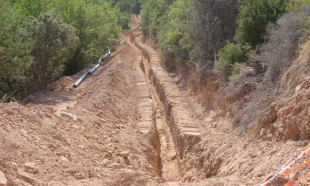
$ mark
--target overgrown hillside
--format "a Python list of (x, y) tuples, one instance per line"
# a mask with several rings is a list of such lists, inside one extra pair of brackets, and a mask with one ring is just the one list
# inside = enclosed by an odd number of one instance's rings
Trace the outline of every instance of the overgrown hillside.
[(48, 85), (64, 75), (71, 75), (86, 67), (98, 57), (104, 54), (104, 45), (109, 46), (117, 42), (121, 30), (128, 27), (130, 14), (134, 11), (139, 11), (140, 5), (138, 1), (129, 1), (125, 3), (120, 1), (76, 0), (69, 1), (55, 0), (0, 0), (0, 96), (2, 99), (5, 94), (7, 98), (14, 98), (20, 101), (23, 97), (35, 91), (46, 90)]
[(297, 66), (293, 63), (299, 54), (300, 49), (309, 37), (310, 0), (281, 0), (271, 1), (263, 0), (217, 1), (213, 0), (203, 1), (192, 0), (188, 1), (183, 0), (165, 1), (158, 0), (154, 1), (148, 1), (142, 3), (142, 29), (146, 40), (152, 41), (161, 52), (163, 62), (171, 73), (182, 75), (178, 82), (180, 86), (189, 88), (195, 92), (200, 94), (199, 98), (206, 109), (220, 110), (222, 115), (227, 114), (232, 117), (235, 127), (242, 132), (250, 123), (255, 123), (260, 114), (266, 111), (271, 103), (291, 96), (294, 92), (295, 87), (299, 85), (307, 75), (307, 69), (309, 69), (309, 63)]

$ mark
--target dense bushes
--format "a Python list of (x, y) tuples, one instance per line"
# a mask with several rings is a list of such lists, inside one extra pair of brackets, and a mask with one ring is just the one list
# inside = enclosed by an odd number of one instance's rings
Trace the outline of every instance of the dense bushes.
[(31, 65), (32, 59), (33, 58), (30, 54), (33, 45), (33, 41), (29, 40), (29, 34), (25, 32), (25, 29), (21, 26), (23, 19), (12, 7), (9, 3), (0, 0), (0, 65), (0, 96), (6, 93), (9, 93), (18, 88), (27, 80), (26, 72), (27, 72)]
[(236, 44), (228, 42), (225, 47), (224, 47), (220, 50), (218, 54), (219, 58), (220, 59), (215, 62), (215, 70), (220, 73), (221, 76), (224, 81), (228, 81), (229, 75), (230, 77), (231, 69), (233, 68), (233, 64), (237, 62), (243, 62), (245, 58), (245, 50), (243, 46), (239, 44)]
[(112, 2), (92, 0), (73, 0), (69, 1), (55, 0), (0, 0), (0, 97), (7, 93), (14, 93), (18, 97), (40, 89), (45, 89), (47, 85), (63, 75), (75, 73), (90, 64), (94, 58), (98, 57), (103, 54), (103, 46), (112, 44), (116, 42), (121, 28), (120, 23), (127, 24), (128, 22), (121, 20), (123, 15), (117, 7), (113, 9)]
[(184, 33), (184, 29), (189, 25), (186, 21), (186, 10), (190, 5), (189, 1), (185, 0), (177, 0), (171, 5), (165, 14), (165, 18), (162, 19), (161, 27), (159, 31), (158, 37), (158, 42), (159, 48), (165, 59), (169, 59), (175, 57), (188, 58), (190, 51), (193, 45), (185, 40), (188, 39), (188, 35)]
[[(300, 12), (296, 10), (310, 2), (309, 0), (276, 0), (272, 1), (266, 0), (240, 0), (224, 1), (208, 0), (204, 1), (194, 0), (187, 1), (183, 0), (172, 0), (168, 1), (156, 0), (144, 0), (142, 5), (143, 7), (143, 22), (142, 27), (144, 35), (148, 38), (153, 38), (161, 52), (164, 60), (180, 57), (191, 62), (195, 63), (197, 67), (205, 69), (214, 69), (227, 81), (234, 68), (235, 70), (234, 62), (245, 62), (249, 52), (265, 41), (269, 43), (268, 41), (274, 42), (272, 36), (267, 35), (278, 27), (271, 26), (286, 12), (289, 11)], [(281, 50), (290, 50), (291, 57), (286, 59), (291, 61), (293, 56), (291, 52), (295, 51), (291, 45), (288, 45)], [(293, 40), (298, 36), (298, 31), (290, 37)], [(273, 51), (277, 47), (273, 46), (269, 51)], [(274, 68), (264, 63), (264, 67)], [(270, 57), (264, 61), (273, 60), (271, 56)], [(297, 23), (287, 23), (293, 26)], [(274, 69), (279, 69), (276, 64)], [(282, 23), (278, 22), (279, 26)]]
[(282, 16), (277, 22), (273, 29), (267, 36), (268, 42), (262, 45), (261, 53), (254, 58), (258, 61), (264, 66), (268, 69), (265, 77), (265, 81), (272, 82), (276, 82), (281, 76), (287, 68), (291, 65), (293, 61), (296, 57), (300, 44), (305, 42), (309, 38), (310, 34), (309, 30), (310, 26), (310, 5), (306, 5), (297, 13), (287, 13)]
[(220, 48), (224, 46), (227, 40), (231, 40), (234, 36), (236, 25), (236, 20), (238, 9), (237, 0), (227, 1), (222, 1), (210, 0), (204, 1), (192, 0), (188, 1), (182, 0), (172, 0), (168, 1), (158, 0), (148, 0), (143, 4), (142, 15), (142, 26), (143, 32), (146, 37), (154, 38), (163, 55), (164, 59), (168, 59), (174, 57), (179, 57), (194, 62), (199, 67), (203, 66), (209, 69), (213, 68), (213, 63), (216, 58), (216, 54)]
[(132, 13), (136, 14), (140, 14), (141, 6), (141, 4), (139, 0), (105, 0), (111, 4), (111, 6), (119, 10), (118, 13), (118, 21), (119, 25), (121, 25), (123, 29), (128, 28), (128, 24), (130, 16)]
[(153, 36), (156, 40), (159, 35), (158, 34), (161, 28), (160, 27), (164, 22), (165, 17), (164, 16), (168, 10), (168, 9), (172, 2), (173, 4), (173, 0), (165, 1), (167, 0), (148, 0), (143, 4), (142, 9), (142, 16), (143, 14), (142, 21), (142, 30), (145, 36)]
[(83, 0), (68, 1), (56, 0), (57, 2), (51, 9), (62, 17), (66, 23), (68, 23), (73, 26), (77, 29), (77, 35), (80, 40), (80, 44), (77, 49), (72, 59), (67, 63), (66, 67), (65, 75), (70, 75), (81, 69), (85, 68), (96, 57), (102, 55), (103, 45), (110, 45), (116, 42), (118, 35), (121, 30), (121, 26), (118, 25), (119, 21), (119, 12), (109, 6), (110, 5), (103, 1), (94, 1), (92, 4), (87, 1)]
[(253, 47), (257, 44), (263, 42), (263, 36), (266, 32), (267, 26), (268, 24), (276, 21), (286, 10), (286, 4), (285, 0), (245, 0), (241, 2), (245, 3), (240, 7), (240, 11), (238, 21), (237, 20), (238, 26), (236, 32), (235, 40), (239, 43), (243, 45), (247, 44)]
[(57, 15), (53, 13), (48, 12), (40, 15), (35, 19), (31, 21), (28, 25), (27, 30), (30, 35), (30, 38), (34, 41), (34, 45), (32, 50), (30, 54), (33, 58), (31, 66), (29, 73), (33, 76), (30, 84), (28, 82), (28, 88), (30, 86), (35, 89), (42, 88), (46, 88), (48, 84), (54, 81), (58, 78), (61, 77), (65, 69), (65, 64), (73, 55), (76, 49), (79, 44), (79, 38), (76, 36), (75, 29), (71, 26), (63, 22)]
[(237, 21), (238, 26), (237, 27), (234, 39), (237, 44), (235, 45), (229, 43), (223, 48), (222, 48), (218, 54), (219, 59), (216, 63), (215, 69), (219, 72), (223, 80), (228, 81), (228, 77), (232, 75), (232, 69), (238, 68), (232, 64), (238, 61), (239, 62), (244, 62), (246, 54), (251, 48), (263, 42), (269, 25), (273, 24), (286, 10), (287, 4), (285, 0), (277, 0), (273, 1), (265, 0), (242, 0), (241, 3), (239, 15)]
[(212, 69), (214, 62), (217, 58), (217, 54), (220, 49), (225, 45), (227, 40), (231, 40), (234, 36), (236, 27), (236, 20), (238, 13), (238, 4), (237, 0), (225, 1), (208, 0), (206, 1), (195, 0), (191, 0), (191, 5), (189, 9), (188, 15), (188, 19), (190, 26), (188, 30), (184, 30), (189, 34), (190, 39), (194, 44), (193, 50), (191, 52), (191, 59), (196, 62), (199, 66), (203, 66), (207, 69)]

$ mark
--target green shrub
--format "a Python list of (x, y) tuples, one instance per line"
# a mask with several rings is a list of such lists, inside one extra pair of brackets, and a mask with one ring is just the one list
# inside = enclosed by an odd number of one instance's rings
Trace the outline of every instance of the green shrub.
[(25, 82), (27, 78), (25, 73), (30, 67), (32, 59), (30, 52), (33, 46), (33, 42), (30, 40), (28, 35), (22, 27), (21, 25), (24, 20), (22, 16), (8, 3), (0, 1), (0, 97), (2, 98), (4, 94), (8, 93), (9, 94), (12, 92), (22, 88), (23, 83)]
[(241, 2), (244, 4), (240, 8), (239, 17), (237, 21), (238, 25), (236, 32), (235, 39), (238, 43), (243, 44), (248, 44), (252, 46), (252, 47), (259, 43), (264, 41), (263, 35), (266, 34), (267, 25), (271, 22), (275, 22), (286, 10), (286, 1), (284, 0), (245, 0)]
[(31, 65), (30, 73), (33, 77), (32, 81), (33, 85), (32, 88), (45, 89), (48, 84), (56, 80), (61, 77), (65, 69), (65, 62), (72, 57), (76, 49), (79, 44), (79, 38), (76, 36), (75, 29), (71, 26), (63, 22), (58, 15), (50, 12), (42, 14), (37, 18), (31, 21), (27, 27), (27, 30), (31, 36), (31, 39), (35, 42), (31, 53), (33, 57), (33, 61)]
[(309, 4), (310, 4), (310, 0), (290, 0), (288, 4), (288, 11), (291, 12), (300, 12), (300, 10), (304, 5)]
[(243, 62), (245, 58), (245, 48), (239, 44), (236, 44), (229, 42), (219, 51), (218, 55), (219, 59), (215, 63), (215, 71), (216, 71), (221, 74), (225, 81), (228, 81), (228, 78), (231, 74), (231, 67), (234, 63), (239, 62)]
[(260, 53), (256, 56), (255, 60), (262, 64), (267, 70), (264, 81), (276, 83), (282, 75), (292, 63), (297, 56), (301, 44), (307, 41), (307, 40), (310, 35), (309, 28), (310, 30), (310, 5), (306, 5), (297, 13), (287, 13), (282, 16), (277, 22), (273, 29), (268, 35), (268, 42), (264, 43), (261, 47)]

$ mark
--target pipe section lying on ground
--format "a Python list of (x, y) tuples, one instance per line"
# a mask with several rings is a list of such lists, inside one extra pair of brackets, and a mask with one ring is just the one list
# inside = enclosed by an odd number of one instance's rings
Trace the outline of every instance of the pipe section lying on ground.
[(87, 76), (92, 74), (97, 70), (104, 60), (111, 56), (111, 52), (109, 47), (107, 46), (104, 47), (107, 48), (108, 52), (103, 56), (98, 59), (98, 62), (94, 68), (93, 68), (89, 71), (85, 73), (80, 77), (78, 81), (77, 80), (73, 86), (73, 88), (77, 88)]
[(94, 68), (89, 71), (90, 76), (92, 73), (93, 73), (99, 68), (100, 64), (97, 64)]
[(78, 78), (80, 79), (73, 85), (73, 88), (77, 88), (77, 85), (78, 87), (80, 83), (85, 79), (88, 74), (89, 76), (89, 72), (84, 73), (81, 77), (82, 78)]

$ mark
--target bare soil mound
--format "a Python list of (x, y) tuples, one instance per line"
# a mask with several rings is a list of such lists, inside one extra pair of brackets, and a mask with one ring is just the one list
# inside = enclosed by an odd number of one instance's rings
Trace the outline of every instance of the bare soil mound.
[[(76, 90), (47, 92), (34, 94), (33, 102), (25, 106), (14, 103), (6, 104), (1, 104), (0, 111), (1, 116), (0, 125), (1, 140), (0, 149), (0, 169), (7, 180), (5, 185), (126, 185), (130, 184), (139, 185), (156, 185), (156, 179), (148, 179), (157, 175), (149, 170), (153, 169), (147, 157), (143, 157), (144, 151), (152, 152), (153, 148), (138, 130), (136, 124), (138, 120), (135, 98), (136, 100), (135, 80), (133, 70), (125, 62), (112, 60), (109, 64), (100, 70), (92, 77), (88, 79)], [(73, 83), (68, 81), (67, 87)]]

